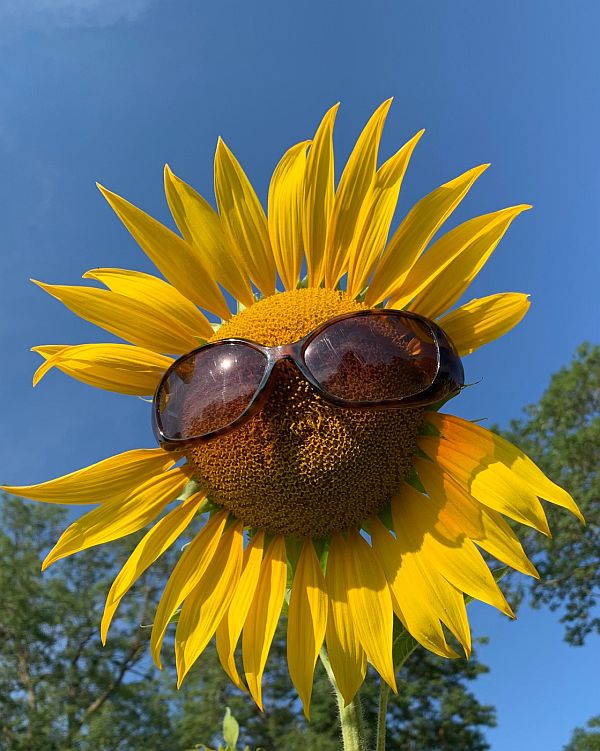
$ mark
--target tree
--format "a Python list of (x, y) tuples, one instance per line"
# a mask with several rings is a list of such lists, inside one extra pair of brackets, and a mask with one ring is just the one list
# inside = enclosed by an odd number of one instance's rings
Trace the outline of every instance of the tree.
[(512, 421), (505, 435), (534, 459), (550, 478), (568, 490), (581, 508), (587, 522), (585, 528), (573, 517), (557, 507), (548, 508), (552, 539), (529, 533), (525, 539), (525, 546), (541, 574), (541, 580), (533, 583), (531, 590), (532, 605), (536, 606), (547, 605), (553, 610), (565, 608), (560, 621), (565, 624), (565, 638), (571, 645), (583, 645), (588, 634), (600, 632), (600, 619), (597, 608), (600, 583), (600, 347), (583, 344), (577, 351), (570, 367), (564, 367), (552, 376), (549, 386), (538, 404), (526, 407), (526, 418)]
[(563, 751), (600, 751), (600, 715), (589, 720), (587, 724), (586, 728), (576, 728), (569, 743), (564, 747)]
[[(136, 626), (149, 618), (156, 595), (156, 581), (149, 577), (144, 581), (138, 598), (125, 604), (115, 623), (107, 649), (101, 648), (98, 629), (103, 599), (114, 573), (113, 552), (103, 549), (95, 549), (60, 563), (42, 576), (39, 553), (53, 544), (65, 522), (65, 513), (60, 509), (26, 503), (14, 498), (1, 499), (0, 559), (0, 746), (14, 751), (92, 751), (131, 751), (161, 747), (170, 736), (171, 729), (164, 721), (165, 714), (157, 704), (157, 679), (147, 664), (147, 635)], [(143, 735), (144, 744), (135, 737)]]

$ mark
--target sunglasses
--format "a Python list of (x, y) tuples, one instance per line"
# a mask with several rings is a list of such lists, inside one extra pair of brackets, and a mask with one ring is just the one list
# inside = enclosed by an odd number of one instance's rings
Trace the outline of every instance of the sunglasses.
[(460, 390), (464, 383), (464, 373), (461, 361), (452, 343), (439, 326), (424, 317), (406, 311), (375, 309), (340, 315), (329, 320), (298, 341), (291, 344), (269, 347), (242, 338), (230, 338), (206, 344), (177, 359), (163, 375), (155, 394), (153, 405), (153, 427), (159, 443), (166, 449), (180, 448), (188, 442), (205, 441), (232, 429), (247, 420), (266, 403), (282, 364), (292, 362), (317, 393), (332, 405), (345, 408), (379, 409), (423, 406), (437, 403)]

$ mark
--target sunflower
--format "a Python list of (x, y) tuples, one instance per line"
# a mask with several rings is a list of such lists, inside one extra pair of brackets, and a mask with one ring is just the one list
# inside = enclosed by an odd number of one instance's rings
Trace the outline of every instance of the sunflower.
[[(224, 671), (262, 707), (261, 680), (279, 617), (286, 608), (289, 673), (308, 716), (316, 660), (324, 643), (341, 695), (350, 703), (364, 679), (368, 662), (395, 691), (392, 639), (395, 618), (422, 646), (443, 657), (456, 657), (449, 633), (469, 656), (471, 641), (465, 605), (465, 594), (513, 615), (480, 550), (525, 574), (538, 575), (504, 516), (550, 535), (540, 497), (581, 516), (573, 500), (516, 447), (481, 426), (439, 411), (439, 404), (372, 411), (331, 405), (295, 367), (282, 368), (264, 404), (231, 430), (173, 448), (134, 449), (48, 482), (4, 490), (42, 502), (98, 505), (69, 526), (44, 560), (43, 567), (79, 551), (132, 534), (151, 524), (110, 587), (101, 624), (103, 642), (119, 603), (139, 577), (200, 517), (204, 525), (181, 554), (164, 588), (151, 631), (151, 653), (158, 666), (167, 626), (176, 619), (175, 648), (179, 684), (214, 636)], [(312, 139), (290, 147), (274, 170), (268, 193), (268, 219), (242, 167), (222, 140), (217, 143), (214, 173), (217, 210), (166, 167), (166, 195), (179, 235), (101, 185), (102, 194), (164, 278), (132, 270), (99, 267), (82, 275), (104, 287), (37, 284), (75, 313), (128, 343), (34, 346), (45, 360), (34, 375), (34, 386), (52, 367), (97, 388), (138, 396), (152, 395), (175, 359), (215, 341), (239, 337), (271, 348), (296, 342), (332, 318), (367, 310), (405, 310), (437, 323), (462, 357), (504, 334), (521, 320), (529, 307), (528, 295), (505, 291), (453, 308), (498, 244), (511, 222), (530, 206), (518, 205), (470, 219), (432, 242), (434, 236), (488, 165), (468, 170), (419, 200), (388, 239), (402, 180), (422, 130), (378, 168), (378, 147), (390, 100), (377, 108), (359, 137), (335, 189), (332, 133), (338, 105), (328, 111)], [(241, 660), (235, 660), (241, 638)]]

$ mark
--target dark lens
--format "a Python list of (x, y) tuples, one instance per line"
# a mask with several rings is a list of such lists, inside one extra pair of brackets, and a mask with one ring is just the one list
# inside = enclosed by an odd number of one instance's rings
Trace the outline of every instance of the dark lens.
[(163, 382), (157, 395), (157, 410), (159, 425), (166, 439), (188, 439), (198, 437), (225, 427), (237, 419), (250, 404), (257, 391), (266, 370), (267, 359), (264, 354), (243, 343), (222, 343), (208, 346), (180, 361)]
[(429, 328), (419, 321), (397, 314), (374, 314), (343, 319), (330, 325), (311, 341), (305, 352), (305, 361), (310, 371), (325, 390), (333, 396), (350, 401), (367, 401), (372, 402), (403, 399), (418, 393), (432, 384), (438, 371), (438, 349)]

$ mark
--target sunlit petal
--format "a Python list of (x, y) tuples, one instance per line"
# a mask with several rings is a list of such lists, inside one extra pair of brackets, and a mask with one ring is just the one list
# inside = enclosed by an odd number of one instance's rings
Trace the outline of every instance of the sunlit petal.
[(200, 345), (200, 337), (207, 334), (206, 330), (198, 332), (196, 336), (165, 311), (154, 308), (151, 303), (143, 299), (137, 299), (107, 290), (90, 287), (45, 284), (34, 280), (36, 284), (49, 294), (59, 300), (70, 310), (80, 317), (133, 344), (159, 353), (180, 354), (185, 353)]
[(346, 269), (349, 252), (363, 202), (375, 178), (379, 145), (383, 128), (392, 100), (390, 99), (382, 103), (371, 117), (360, 135), (343, 171), (338, 188), (335, 194), (332, 213), (328, 231), (325, 258), (325, 279), (327, 287), (333, 288)]
[(480, 347), (504, 335), (521, 321), (531, 306), (527, 295), (522, 293), (501, 293), (471, 301), (438, 320), (439, 324), (448, 335), (456, 347), (458, 354), (462, 356), (468, 355)]
[(302, 220), (304, 197), (304, 183), (306, 163), (306, 150), (311, 141), (306, 141), (294, 146), (285, 153), (276, 168), (270, 182), (268, 201), (268, 222), (269, 234), (277, 268), (285, 289), (295, 289), (298, 285), (303, 256)]
[(242, 168), (223, 140), (219, 139), (215, 156), (215, 192), (222, 224), (229, 248), (248, 275), (265, 296), (275, 293), (275, 262), (270, 242), (266, 216), (253, 188)]
[(201, 492), (192, 495), (185, 501), (162, 518), (140, 541), (116, 577), (108, 593), (101, 623), (101, 637), (103, 644), (105, 644), (109, 627), (113, 617), (122, 599), (131, 587), (140, 577), (174, 542), (185, 530), (198, 511), (205, 499), (205, 494)]
[(392, 295), (393, 304), (403, 306), (415, 297), (408, 309), (430, 318), (435, 318), (449, 309), (460, 297), (483, 267), (516, 217), (532, 207), (525, 205), (519, 205), (473, 219), (458, 227), (431, 247), (415, 266), (402, 288), (399, 295)]
[(73, 346), (59, 345), (51, 356), (48, 346), (35, 347), (31, 350), (48, 357), (36, 371), (33, 380), (33, 386), (37, 385), (46, 373), (54, 367), (74, 378), (95, 387), (124, 394), (146, 396), (153, 394), (162, 376), (173, 360), (169, 358), (146, 349), (124, 344), (86, 344)]
[(199, 255), (211, 278), (223, 285), (239, 302), (248, 307), (253, 303), (252, 289), (247, 278), (241, 270), (234, 257), (229, 253), (223, 229), (218, 215), (206, 200), (190, 186), (178, 177), (165, 165), (164, 178), (166, 195), (172, 215), (182, 235)]
[(142, 300), (163, 317), (175, 322), (182, 329), (187, 329), (189, 336), (193, 341), (197, 341), (198, 337), (209, 337), (212, 332), (210, 323), (201, 311), (186, 297), (173, 286), (160, 278), (142, 272), (116, 268), (95, 268), (86, 272), (82, 277), (93, 279), (102, 283), (112, 291), (137, 300)]
[(372, 307), (383, 301), (390, 295), (401, 290), (412, 268), (434, 235), (466, 195), (476, 180), (490, 165), (482, 165), (470, 170), (438, 188), (423, 198), (414, 206), (395, 232), (387, 246), (376, 268), (365, 299), (366, 304)]
[(347, 706), (351, 702), (362, 683), (366, 674), (367, 664), (366, 654), (360, 642), (348, 605), (348, 592), (345, 582), (345, 564), (339, 538), (335, 537), (328, 555), (326, 574), (326, 585), (329, 598), (330, 608), (326, 631), (327, 652), (338, 688)]
[(220, 512), (212, 517), (186, 548), (179, 559), (170, 576), (158, 606), (155, 617), (151, 635), (150, 648), (152, 656), (158, 667), (162, 668), (160, 657), (160, 652), (168, 624), (179, 606), (193, 590), (210, 564), (221, 538), (228, 516), (227, 512)]
[(197, 305), (226, 319), (231, 315), (224, 298), (217, 284), (211, 276), (198, 251), (169, 229), (129, 202), (114, 193), (99, 185), (100, 190), (117, 215), (125, 225), (142, 249), (163, 275), (186, 297)]
[(216, 645), (221, 665), (231, 679), (239, 689), (245, 692), (246, 688), (239, 675), (235, 662), (235, 650), (254, 597), (259, 578), (264, 547), (264, 533), (260, 531), (253, 536), (244, 552), (241, 575), (233, 595), (232, 604), (229, 608), (226, 616), (219, 625), (216, 632)]
[(243, 552), (243, 534), (242, 523), (238, 522), (230, 527), (223, 535), (216, 549), (214, 556), (197, 585), (184, 601), (176, 631), (175, 652), (179, 687), (191, 667), (206, 647), (224, 616), (231, 601), (240, 575)]
[(282, 607), (285, 594), (287, 568), (285, 546), (285, 540), (281, 535), (273, 539), (266, 552), (261, 567), (259, 582), (243, 629), (242, 648), (244, 669), (248, 688), (258, 707), (262, 710), (262, 678), (268, 655)]
[(328, 230), (331, 218), (334, 196), (334, 158), (332, 137), (334, 124), (339, 106), (339, 102), (327, 112), (317, 130), (308, 153), (304, 186), (303, 237), (307, 266), (308, 284), (318, 288), (323, 277), (323, 268)]
[(507, 468), (514, 479), (523, 489), (570, 511), (583, 521), (583, 517), (569, 493), (550, 480), (525, 453), (505, 439), (478, 425), (454, 416), (445, 414), (433, 414), (427, 418), (452, 445), (457, 446), (468, 456), (474, 458), (480, 457), (486, 461), (486, 466), (491, 468), (500, 463)]
[(158, 516), (168, 503), (173, 501), (189, 480), (190, 473), (188, 468), (174, 468), (153, 478), (135, 490), (120, 503), (103, 504), (73, 522), (62, 534), (43, 562), (42, 569), (46, 568), (57, 560), (94, 546), (112, 541), (128, 535), (143, 528)]
[(366, 286), (373, 269), (385, 247), (404, 176), (413, 151), (424, 132), (423, 130), (418, 133), (378, 169), (374, 180), (362, 205), (348, 256), (348, 270), (347, 293), (353, 297), (359, 294)]
[(290, 675), (303, 704), (305, 716), (309, 719), (314, 669), (325, 635), (328, 611), (328, 602), (324, 577), (311, 540), (307, 539), (304, 543), (296, 569), (291, 592), (288, 613), (287, 646), (287, 657)]
[(61, 504), (92, 504), (119, 501), (128, 496), (148, 481), (170, 468), (180, 459), (181, 455), (157, 448), (153, 449), (136, 449), (124, 452), (63, 476), (36, 485), (20, 486), (2, 486), (3, 491), (38, 501)]

